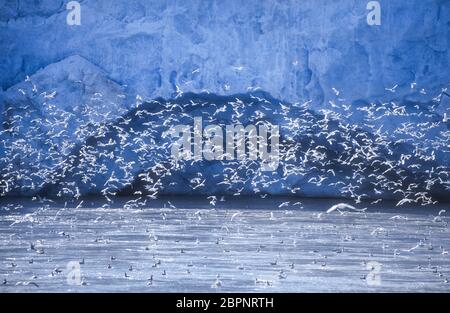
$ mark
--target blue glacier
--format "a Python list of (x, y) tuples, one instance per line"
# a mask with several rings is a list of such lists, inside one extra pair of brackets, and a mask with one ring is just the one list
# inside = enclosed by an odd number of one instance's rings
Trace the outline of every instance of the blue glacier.
[[(450, 37), (450, 3), (446, 1), (381, 1), (381, 26), (367, 25), (367, 1), (324, 1), (319, 7), (316, 1), (119, 1), (81, 1), (81, 25), (67, 25), (66, 1), (1, 1), (0, 8), (0, 178), (1, 195), (51, 195), (66, 196), (98, 194), (260, 194), (365, 198), (402, 198), (409, 195), (430, 202), (429, 197), (448, 198), (449, 178), (450, 55), (448, 50)], [(182, 114), (208, 117), (214, 113), (219, 102), (228, 107), (222, 115), (209, 118), (210, 122), (227, 124), (238, 111), (241, 123), (255, 123), (261, 119), (254, 112), (263, 113), (264, 119), (280, 126), (284, 160), (276, 172), (262, 175), (257, 165), (202, 161), (171, 169), (168, 139), (160, 136), (169, 126), (191, 121)], [(209, 187), (192, 190), (190, 181), (200, 174)], [(231, 111), (241, 100), (245, 106)]]
[[(73, 55), (79, 55), (105, 71), (113, 81), (126, 86), (129, 92), (151, 98), (172, 96), (177, 86), (184, 92), (201, 92), (205, 90), (222, 95), (236, 94), (259, 88), (268, 92), (277, 98), (292, 102), (303, 100), (313, 100), (316, 106), (325, 105), (333, 96), (333, 86), (350, 104), (358, 101), (405, 100), (427, 102), (449, 84), (450, 4), (445, 0), (381, 1), (381, 26), (369, 26), (366, 21), (368, 1), (351, 0), (339, 1), (325, 0), (319, 6), (315, 0), (298, 1), (250, 0), (206, 1), (196, 0), (188, 1), (166, 0), (144, 1), (115, 0), (81, 1), (81, 25), (70, 26), (66, 24), (66, 0), (25, 1), (1, 1), (0, 14), (0, 85), (4, 91), (44, 67)], [(398, 85), (397, 92), (392, 95), (384, 89)], [(416, 89), (410, 88), (411, 83), (417, 83)], [(426, 89), (426, 95), (419, 92)]]

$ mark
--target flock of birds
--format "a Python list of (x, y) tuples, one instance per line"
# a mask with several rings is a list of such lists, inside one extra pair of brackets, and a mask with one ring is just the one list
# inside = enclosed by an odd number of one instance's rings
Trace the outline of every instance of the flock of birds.
[[(102, 94), (94, 93), (100, 108), (80, 105), (72, 110), (62, 109), (52, 104), (53, 98), (61, 96), (53, 92), (40, 92), (38, 87), (28, 78), (32, 91), (17, 90), (22, 94), (33, 92), (46, 99), (40, 107), (31, 101), (17, 103), (5, 103), (0, 122), (0, 197), (13, 196), (28, 196), (40, 203), (51, 202), (50, 198), (60, 198), (78, 202), (76, 209), (82, 208), (84, 196), (95, 195), (106, 199), (102, 208), (113, 207), (116, 196), (132, 196), (124, 205), (125, 209), (145, 208), (152, 201), (164, 195), (199, 195), (205, 197), (212, 208), (230, 196), (253, 196), (265, 199), (268, 195), (282, 195), (296, 197), (337, 197), (352, 199), (353, 204), (340, 203), (317, 215), (317, 219), (337, 211), (344, 216), (349, 211), (365, 214), (366, 208), (356, 208), (361, 203), (377, 204), (387, 200), (396, 200), (396, 205), (436, 205), (439, 199), (449, 200), (450, 180), (450, 133), (448, 120), (435, 112), (443, 97), (448, 96), (446, 88), (428, 105), (400, 104), (394, 101), (379, 104), (349, 105), (334, 88), (336, 99), (320, 109), (315, 110), (311, 102), (289, 104), (277, 100), (261, 91), (231, 96), (220, 96), (209, 94), (179, 94), (172, 100), (157, 99), (144, 101), (138, 96), (134, 108), (120, 113), (120, 117), (98, 122), (99, 111), (103, 112), (108, 103), (102, 103)], [(272, 172), (263, 171), (258, 160), (172, 160), (170, 151), (175, 139), (168, 134), (174, 125), (193, 125), (193, 117), (202, 117), (205, 125), (256, 125), (267, 124), (280, 126), (280, 166)], [(303, 207), (300, 201), (288, 201), (279, 204), (278, 210)], [(33, 215), (25, 215), (12, 224), (33, 221)], [(202, 210), (193, 214), (198, 220), (202, 219)], [(38, 253), (45, 252), (33, 245), (29, 248)], [(219, 288), (222, 283), (219, 275), (214, 285)], [(231, 215), (231, 221), (239, 217), (239, 212)], [(273, 211), (268, 219), (275, 219)], [(279, 276), (283, 278), (286, 274), (283, 270)], [(169, 208), (176, 209), (169, 201)], [(160, 218), (166, 219), (163, 211)], [(7, 205), (3, 210), (11, 210)], [(396, 88), (388, 90), (394, 93)]]
[[(144, 102), (138, 95), (134, 109), (121, 113), (120, 118), (98, 121), (98, 116), (109, 104), (101, 102), (102, 94), (94, 93), (97, 107), (79, 106), (70, 111), (53, 105), (52, 100), (59, 96), (53, 92), (40, 92), (45, 101), (39, 106), (30, 101), (5, 104), (0, 131), (0, 195), (69, 197), (78, 198), (85, 195), (97, 194), (109, 199), (115, 195), (141, 195), (147, 199), (153, 199), (163, 194), (200, 194), (257, 195), (264, 198), (267, 194), (320, 197), (325, 196), (351, 198), (357, 203), (367, 199), (377, 204), (385, 199), (398, 199), (398, 206), (406, 204), (434, 204), (437, 200), (449, 197), (450, 132), (447, 121), (435, 111), (443, 97), (448, 96), (446, 88), (429, 105), (388, 103), (360, 105), (348, 105), (335, 88), (336, 98), (326, 107), (313, 111), (311, 102), (287, 104), (277, 100), (262, 92), (232, 96), (218, 96), (207, 94), (182, 94), (171, 100), (157, 99)], [(280, 125), (280, 164), (277, 170), (270, 172), (263, 171), (258, 160), (214, 160), (195, 159), (175, 162), (171, 156), (171, 149), (175, 139), (168, 134), (175, 125), (193, 125), (194, 117), (202, 117), (204, 126), (212, 124), (221, 126), (241, 124), (258, 126), (262, 124)], [(28, 78), (31, 92), (40, 93), (39, 88)]]

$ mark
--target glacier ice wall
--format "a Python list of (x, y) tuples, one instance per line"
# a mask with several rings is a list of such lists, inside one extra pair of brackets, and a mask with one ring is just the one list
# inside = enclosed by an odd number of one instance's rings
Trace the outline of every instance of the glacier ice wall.
[[(337, 1), (295, 0), (210, 0), (154, 0), (150, 1), (128, 0), (81, 0), (81, 26), (66, 25), (66, 0), (24, 1), (12, 0), (0, 2), (0, 86), (5, 90), (42, 68), (72, 55), (79, 55), (107, 72), (112, 80), (127, 87), (130, 92), (150, 98), (159, 96), (171, 97), (178, 89), (185, 92), (201, 92), (205, 90), (218, 94), (226, 95), (261, 89), (271, 93), (274, 97), (288, 101), (313, 100), (316, 106), (327, 104), (330, 97), (334, 96), (333, 87), (340, 91), (340, 96), (351, 102), (391, 99), (425, 102), (450, 82), (449, 62), (450, 14), (450, 2), (445, 0), (381, 1), (381, 26), (369, 26), (366, 21), (368, 1), (354, 0)], [(396, 86), (396, 94), (391, 94), (384, 89)], [(411, 88), (411, 83), (416, 83), (416, 88)]]
[[(450, 110), (449, 73), (450, 2), (445, 0), (381, 1), (381, 26), (369, 26), (366, 21), (368, 1), (304, 1), (272, 0), (181, 1), (173, 0), (132, 1), (116, 0), (81, 1), (81, 25), (69, 26), (66, 22), (68, 1), (46, 0), (28, 2), (9, 0), (0, 3), (0, 195), (49, 195), (76, 196), (92, 193), (110, 194), (139, 192), (181, 194), (227, 193), (236, 194), (268, 193), (307, 196), (327, 196), (396, 198), (406, 196), (419, 197), (429, 204), (428, 194), (448, 199), (450, 152)], [(221, 123), (240, 115), (243, 122), (259, 121), (258, 113), (281, 126), (285, 160), (277, 172), (267, 176), (257, 175), (257, 168), (246, 168), (247, 164), (223, 164), (219, 162), (200, 162), (173, 169), (169, 165), (168, 140), (161, 140), (160, 131), (179, 121), (180, 114), (212, 115), (218, 103), (232, 110), (216, 120)], [(198, 173), (203, 175), (208, 188), (191, 189)], [(174, 103), (186, 109), (179, 113)], [(162, 111), (154, 113), (155, 105)], [(231, 169), (237, 176), (225, 172)]]

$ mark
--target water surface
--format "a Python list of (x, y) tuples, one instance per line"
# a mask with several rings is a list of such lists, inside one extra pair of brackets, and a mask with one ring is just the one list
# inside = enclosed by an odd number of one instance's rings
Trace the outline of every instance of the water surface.
[[(342, 200), (301, 200), (280, 198), (270, 199), (228, 199), (213, 206), (208, 200), (196, 198), (170, 198), (148, 202), (142, 208), (137, 205), (141, 200), (122, 198), (109, 203), (94, 199), (86, 199), (68, 203), (14, 199), (0, 199), (0, 230), (0, 292), (171, 292), (327, 292), (336, 291), (367, 292), (450, 291), (450, 264), (449, 260), (450, 238), (447, 213), (439, 211), (449, 206), (396, 208), (389, 202), (369, 207), (366, 213), (354, 212), (325, 214), (326, 209)], [(78, 285), (69, 262), (79, 262), (81, 278)]]

